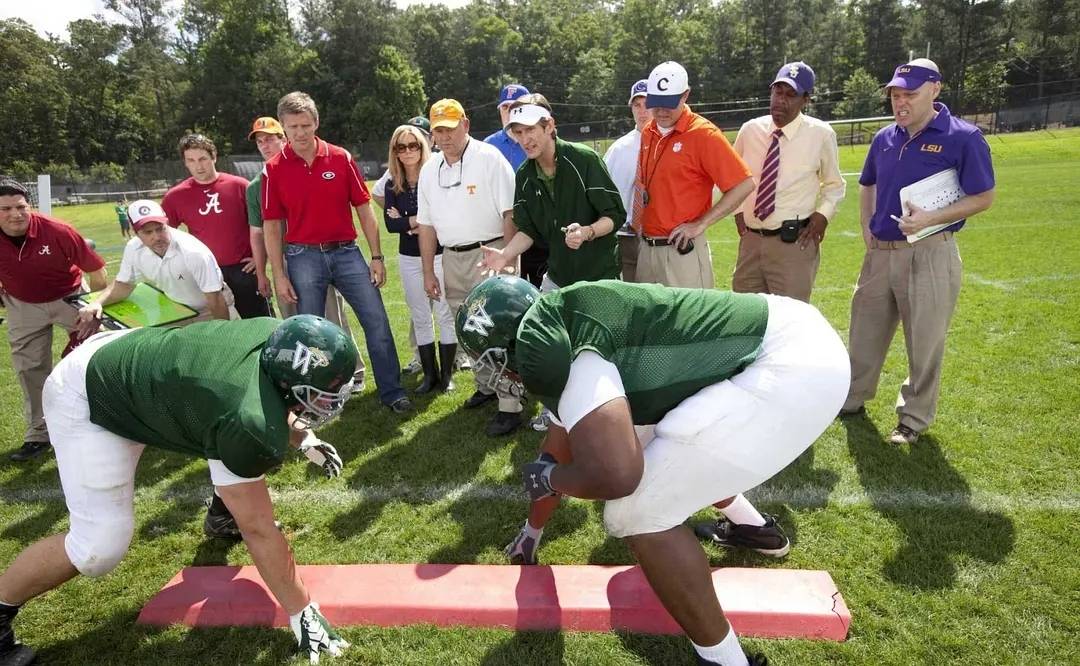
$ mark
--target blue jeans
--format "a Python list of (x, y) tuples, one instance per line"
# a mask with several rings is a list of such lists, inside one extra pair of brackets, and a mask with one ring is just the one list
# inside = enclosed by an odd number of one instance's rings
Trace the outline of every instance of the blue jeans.
[(324, 316), (327, 289), (331, 284), (339, 291), (354, 311), (363, 330), (380, 400), (386, 406), (406, 396), (400, 382), (400, 365), (386, 310), (379, 290), (372, 284), (368, 266), (358, 247), (353, 244), (325, 252), (289, 243), (285, 251), (288, 275), (298, 298), (297, 313)]

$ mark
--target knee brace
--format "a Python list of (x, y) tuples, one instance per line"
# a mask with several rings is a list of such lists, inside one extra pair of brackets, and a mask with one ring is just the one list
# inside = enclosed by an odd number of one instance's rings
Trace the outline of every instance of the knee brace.
[(74, 567), (82, 574), (91, 577), (100, 577), (110, 572), (117, 567), (128, 550), (134, 531), (134, 520), (129, 522), (113, 523), (94, 526), (93, 531), (85, 530), (77, 531), (73, 529), (65, 538), (65, 550)]

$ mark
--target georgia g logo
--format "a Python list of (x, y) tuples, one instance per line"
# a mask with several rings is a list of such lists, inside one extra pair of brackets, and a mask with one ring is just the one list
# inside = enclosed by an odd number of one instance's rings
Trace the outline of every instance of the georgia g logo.
[(464, 331), (477, 333), (481, 336), (486, 337), (490, 334), (491, 330), (494, 326), (494, 322), (484, 308), (486, 301), (475, 303), (469, 310), (468, 315), (462, 327)]

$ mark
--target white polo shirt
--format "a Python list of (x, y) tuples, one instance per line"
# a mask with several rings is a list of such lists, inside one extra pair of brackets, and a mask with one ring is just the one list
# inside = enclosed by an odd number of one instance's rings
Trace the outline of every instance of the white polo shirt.
[(604, 159), (610, 175), (620, 193), (627, 215), (626, 224), (627, 228), (631, 224), (633, 212), (633, 188), (641, 142), (641, 132), (635, 128), (612, 143), (605, 154)]
[(130, 284), (148, 282), (163, 292), (171, 299), (203, 313), (209, 308), (204, 294), (224, 290), (223, 277), (215, 257), (207, 246), (193, 236), (178, 229), (170, 228), (171, 242), (164, 256), (160, 258), (136, 236), (127, 242), (115, 280)]
[[(759, 229), (778, 229), (784, 219), (806, 219), (812, 212), (819, 212), (828, 220), (833, 219), (838, 205), (845, 195), (846, 185), (839, 167), (836, 134), (832, 127), (824, 121), (800, 113), (796, 118), (782, 129), (783, 135), (779, 141), (780, 159), (775, 196), (775, 209), (766, 220), (758, 220), (754, 214), (757, 201), (757, 189), (743, 201), (740, 210), (748, 227)], [(746, 122), (741, 128), (734, 144), (734, 149), (751, 169), (755, 184), (760, 182), (763, 164), (776, 127), (771, 117), (767, 115)]]
[(448, 166), (443, 154), (433, 155), (421, 169), (417, 188), (418, 204), (417, 220), (419, 224), (433, 227), (442, 246), (454, 247), (503, 237), (503, 213), (513, 209), (515, 177), (512, 168), (497, 147), (470, 138), (460, 161)]

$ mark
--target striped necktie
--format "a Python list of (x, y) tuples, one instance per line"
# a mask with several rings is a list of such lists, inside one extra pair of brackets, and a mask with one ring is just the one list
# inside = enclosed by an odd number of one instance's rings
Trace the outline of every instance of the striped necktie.
[(775, 196), (778, 177), (780, 152), (779, 141), (783, 133), (779, 128), (772, 132), (772, 141), (767, 152), (763, 165), (755, 202), (754, 215), (759, 221), (763, 221), (771, 215), (775, 209)]
[(637, 167), (633, 184), (630, 217), (628, 224), (639, 237), (642, 233), (643, 218), (645, 205), (644, 200), (644, 194), (645, 190), (642, 179), (641, 161), (638, 159)]

